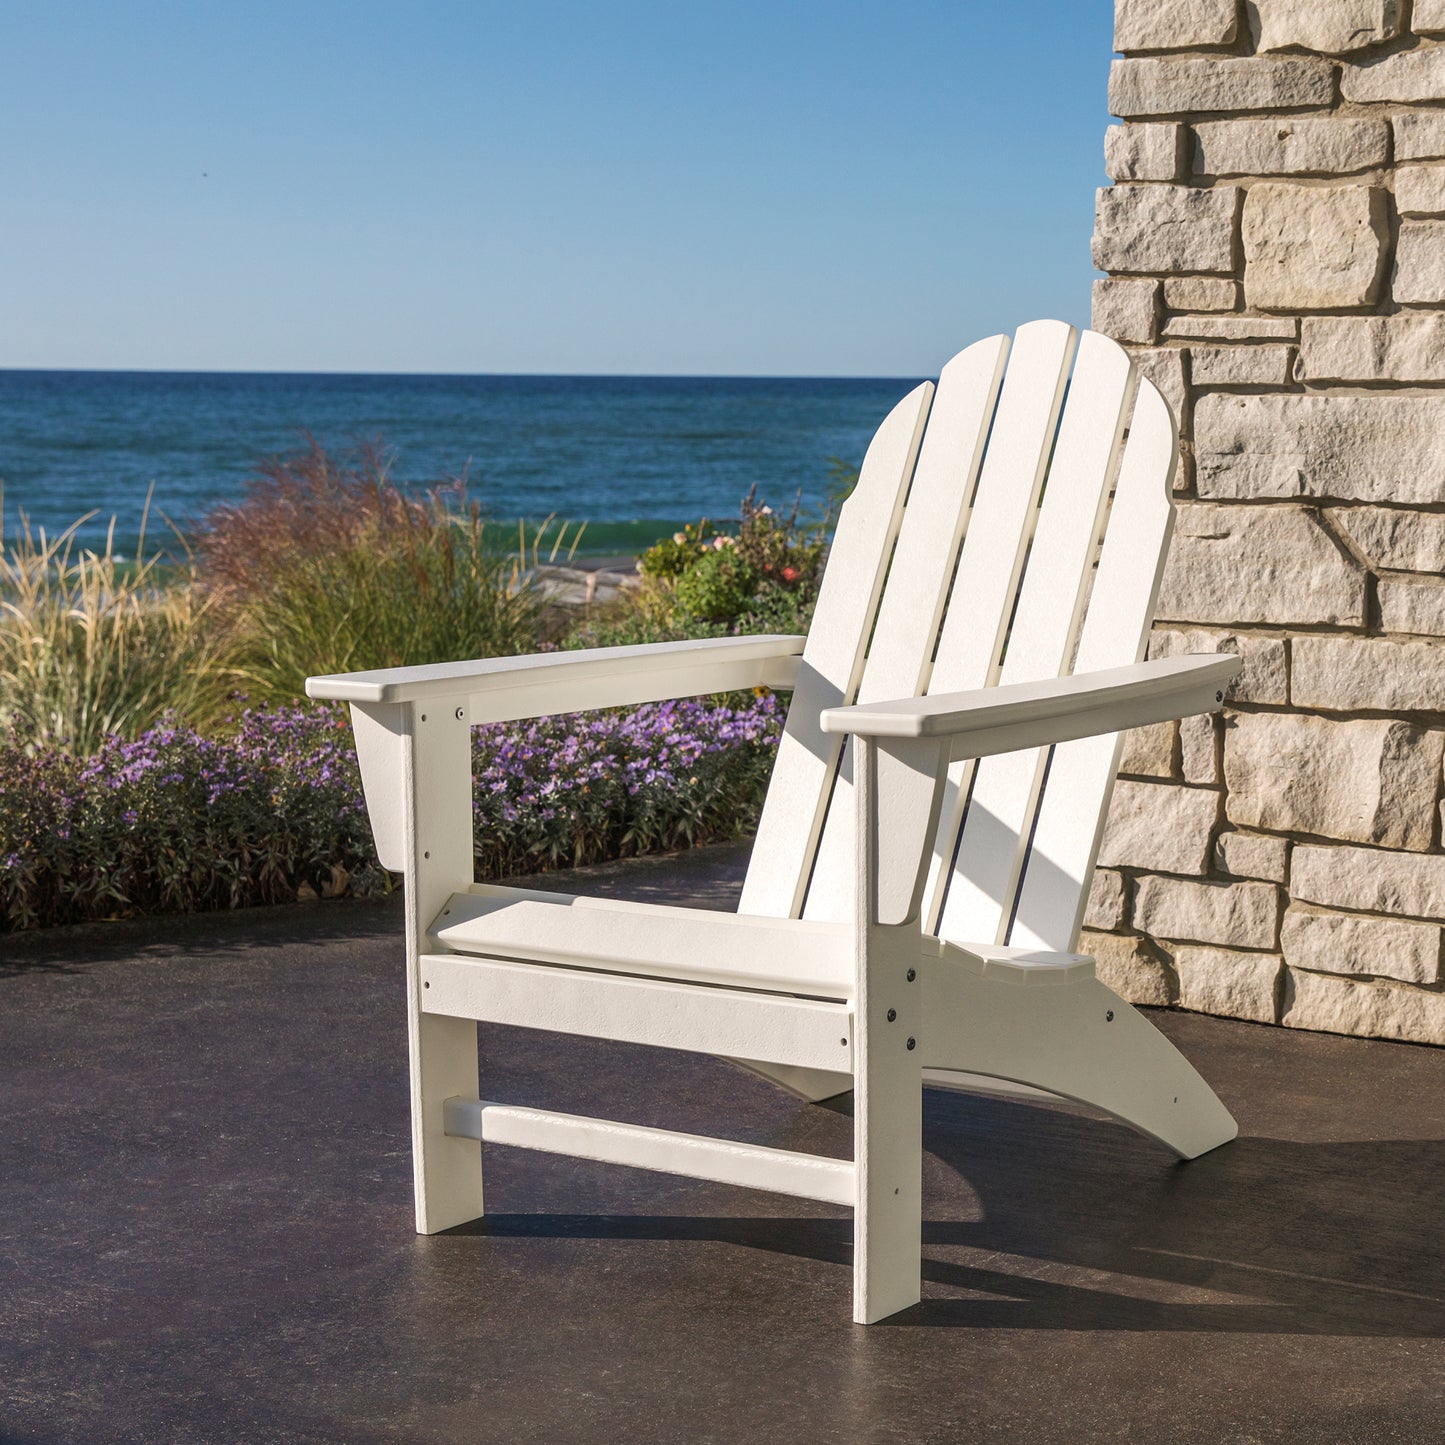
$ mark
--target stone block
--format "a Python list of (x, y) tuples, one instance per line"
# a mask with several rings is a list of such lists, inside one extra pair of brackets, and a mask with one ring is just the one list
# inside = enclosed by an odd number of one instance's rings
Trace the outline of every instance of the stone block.
[(1282, 1022), (1288, 1027), (1367, 1037), (1378, 1037), (1436, 1044), (1445, 1043), (1445, 994), (1426, 991), (1406, 985), (1366, 982), (1289, 968), (1286, 972)]
[(1241, 234), (1245, 262), (1244, 283), (1246, 304), (1263, 309), (1313, 310), (1369, 304), (1376, 300), (1381, 284), (1388, 228), (1386, 191), (1367, 186), (1305, 186), (1264, 182), (1249, 188), (1243, 208)]
[(1425, 636), (1445, 637), (1445, 582), (1435, 578), (1382, 577), (1378, 582), (1378, 597), (1382, 627), (1385, 632)]
[(1084, 927), (1109, 931), (1123, 927), (1126, 915), (1126, 899), (1124, 881), (1120, 872), (1097, 867), (1092, 882), (1083, 921)]
[(1331, 520), (1373, 567), (1416, 572), (1445, 572), (1445, 514), (1367, 507), (1353, 507), (1330, 511)]
[(1219, 870), (1232, 876), (1268, 881), (1282, 884), (1286, 881), (1288, 861), (1288, 843), (1287, 839), (1238, 831), (1221, 833), (1216, 842), (1215, 863)]
[(1411, 18), (1411, 27), (1417, 34), (1445, 34), (1445, 0), (1414, 0)]
[(1429, 110), (1400, 112), (1392, 117), (1394, 137), (1394, 157), (1397, 163), (1418, 160), (1445, 158), (1445, 111)]
[(1193, 1011), (1272, 1024), (1278, 1021), (1278, 1000), (1282, 961), (1279, 955), (1272, 953), (1238, 952), (1222, 948), (1185, 946), (1174, 950), (1173, 961), (1179, 980), (1179, 1006)]
[(1290, 382), (1293, 372), (1295, 351), (1293, 347), (1278, 345), (1252, 345), (1210, 346), (1191, 347), (1191, 376), (1194, 386), (1223, 388), (1253, 385), (1281, 386)]
[(1173, 779), (1176, 775), (1175, 753), (1177, 723), (1168, 721), (1125, 731), (1119, 770), (1120, 774)]
[(1445, 301), (1445, 221), (1418, 220), (1402, 222), (1398, 235), (1393, 291), (1394, 299), (1403, 304), (1432, 304)]
[(1395, 173), (1395, 192), (1397, 209), (1401, 215), (1438, 216), (1445, 214), (1445, 165), (1416, 163), (1399, 166)]
[(1307, 911), (1291, 905), (1286, 912), (1281, 927), (1281, 950), (1289, 967), (1337, 974), (1390, 977), (1406, 982), (1429, 985), (1439, 981), (1443, 930), (1439, 925), (1327, 912)]
[(1247, 6), (1257, 38), (1256, 50), (1261, 53), (1296, 48), (1331, 54), (1345, 54), (1389, 40), (1401, 33), (1402, 0), (1248, 0)]
[(1218, 817), (1220, 795), (1213, 790), (1186, 788), (1163, 782), (1142, 782), (1120, 779), (1115, 787), (1098, 861), (1103, 867), (1125, 867), (1183, 874), (1201, 874), (1207, 870), (1212, 832)]
[(1194, 408), (1194, 445), (1198, 489), (1202, 497), (1239, 500), (1304, 496), (1359, 501), (1423, 505), (1445, 502), (1445, 394), (1291, 395), (1235, 395), (1214, 392), (1199, 399)]
[(1232, 279), (1190, 276), (1164, 278), (1163, 287), (1164, 306), (1173, 311), (1232, 311), (1240, 304), (1240, 284)]
[(1342, 175), (1387, 165), (1390, 153), (1390, 132), (1385, 120), (1353, 118), (1287, 116), (1270, 119), (1237, 119), (1199, 122), (1193, 128), (1195, 143), (1191, 167), (1196, 174), (1213, 176)]
[(1114, 48), (1119, 51), (1167, 49), (1230, 44), (1237, 30), (1236, 0), (1147, 0), (1115, 0)]
[(1185, 158), (1186, 130), (1180, 123), (1163, 122), (1159, 123), (1133, 123), (1108, 127), (1105, 134), (1105, 172), (1115, 181), (1173, 181), (1180, 178)]
[(1177, 348), (1160, 347), (1132, 351), (1131, 356), (1141, 374), (1156, 386), (1169, 404), (1177, 422), (1183, 427), (1186, 419), (1187, 391), (1184, 369), (1184, 352)]
[(1294, 899), (1340, 909), (1438, 921), (1445, 920), (1445, 856), (1355, 847), (1296, 844), (1292, 854), (1290, 891)]
[(1239, 634), (1198, 629), (1179, 629), (1157, 626), (1150, 636), (1149, 657), (1159, 658), (1198, 654), (1231, 653), (1241, 659), (1240, 673), (1226, 694), (1227, 701), (1283, 705), (1288, 699), (1288, 671), (1285, 643), (1278, 638), (1245, 633)]
[(1197, 503), (1181, 505), (1156, 613), (1161, 620), (1204, 623), (1293, 625), (1361, 625), (1365, 619), (1364, 570), (1340, 548), (1311, 509), (1288, 507), (1232, 507)]
[(1152, 342), (1157, 336), (1162, 285), (1158, 280), (1125, 280), (1108, 278), (1094, 281), (1092, 296), (1092, 328), (1121, 342)]
[(1126, 185), (1101, 189), (1097, 194), (1093, 258), (1098, 269), (1109, 272), (1140, 273), (1185, 272), (1230, 272), (1234, 269), (1235, 233), (1240, 200), (1238, 187), (1203, 189), (1169, 185)]
[(1435, 642), (1406, 642), (1387, 639), (1341, 636), (1311, 636), (1296, 638), (1292, 644), (1291, 697), (1296, 706), (1336, 711), (1445, 712), (1445, 649)]
[(1172, 974), (1156, 948), (1144, 938), (1107, 933), (1084, 931), (1080, 935), (1079, 950), (1095, 958), (1097, 978), (1127, 1002), (1139, 1005), (1166, 1006), (1171, 1002), (1174, 991)]
[(1181, 769), (1186, 783), (1198, 786), (1217, 786), (1220, 780), (1217, 753), (1216, 714), (1197, 714), (1180, 720)]
[(1322, 59), (1299, 57), (1182, 58), (1154, 57), (1113, 61), (1109, 83), (1109, 111), (1119, 117), (1174, 116), (1211, 112), (1243, 112), (1306, 109), (1333, 104), (1335, 91), (1335, 67)]
[(1338, 720), (1275, 712), (1234, 714), (1225, 733), (1224, 763), (1228, 819), (1236, 825), (1279, 832), (1295, 832), (1398, 849), (1426, 850), (1434, 839), (1435, 803), (1445, 735), (1398, 720)]
[(1299, 336), (1300, 323), (1297, 319), (1248, 316), (1179, 316), (1168, 319), (1164, 329), (1164, 338), (1170, 340), (1244, 341), (1295, 340)]
[(1345, 66), (1341, 76), (1341, 89), (1345, 99), (1354, 102), (1428, 103), (1445, 98), (1445, 47), (1428, 42), (1415, 48)]
[(1399, 313), (1391, 316), (1305, 317), (1301, 325), (1300, 374), (1301, 380), (1355, 382), (1394, 381), (1410, 382), (1445, 381), (1445, 316), (1434, 313)]
[(1148, 875), (1135, 881), (1134, 925), (1143, 932), (1160, 939), (1256, 949), (1274, 948), (1279, 912), (1279, 891), (1274, 885), (1262, 882), (1207, 882)]

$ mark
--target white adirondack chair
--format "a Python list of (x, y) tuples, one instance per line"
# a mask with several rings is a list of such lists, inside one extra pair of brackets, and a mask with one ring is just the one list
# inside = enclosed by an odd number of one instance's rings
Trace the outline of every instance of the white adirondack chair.
[[(483, 1215), (481, 1140), (757, 1187), (854, 1207), (854, 1320), (872, 1323), (919, 1300), (922, 1080), (1003, 1081), (1094, 1105), (1190, 1158), (1233, 1138), (1236, 1125), (1211, 1090), (1154, 1027), (1094, 977), (1093, 960), (1074, 951), (1119, 752), (1119, 730), (1216, 708), (1239, 664), (1227, 655), (1142, 662), (1171, 525), (1176, 436), (1167, 404), (1112, 340), (1042, 321), (971, 346), (895, 406), (871, 442), (856, 489), (842, 510), (809, 637), (743, 637), (400, 668), (311, 679), (310, 696), (350, 701), (370, 817), (382, 863), (404, 874), (416, 1218), (420, 1233), (442, 1231)], [(761, 685), (794, 691), (738, 914), (592, 899), (473, 883), (469, 745), (471, 725)], [(808, 1098), (855, 1091), (853, 1162), (480, 1100), (477, 1020), (696, 1051), (740, 1060)]]

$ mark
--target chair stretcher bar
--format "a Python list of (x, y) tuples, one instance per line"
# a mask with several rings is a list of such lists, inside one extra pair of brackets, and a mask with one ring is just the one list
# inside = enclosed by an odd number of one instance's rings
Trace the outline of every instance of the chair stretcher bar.
[(537, 1109), (455, 1097), (444, 1102), (444, 1127), (447, 1135), (571, 1156), (757, 1189), (851, 1207), (855, 1204), (855, 1167), (851, 1161)]

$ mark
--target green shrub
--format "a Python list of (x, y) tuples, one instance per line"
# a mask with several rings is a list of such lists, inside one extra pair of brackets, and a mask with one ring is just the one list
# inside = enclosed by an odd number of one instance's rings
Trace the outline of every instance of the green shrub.
[(738, 552), (732, 538), (718, 537), (720, 546), (705, 553), (678, 575), (673, 584), (673, 595), (677, 609), (686, 617), (708, 622), (732, 622), (743, 616), (756, 594), (760, 575)]
[(640, 585), (575, 629), (563, 646), (603, 646), (745, 633), (807, 631), (818, 590), (826, 549), (826, 519), (810, 527), (800, 522), (798, 505), (782, 517), (750, 494), (743, 501), (736, 531), (722, 532), (706, 518), (650, 548), (639, 560)]

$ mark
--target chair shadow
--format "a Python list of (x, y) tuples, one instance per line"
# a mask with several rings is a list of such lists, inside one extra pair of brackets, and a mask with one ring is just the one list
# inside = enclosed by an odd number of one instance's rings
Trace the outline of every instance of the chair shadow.
[[(925, 1131), (924, 1302), (889, 1321), (895, 1326), (1111, 1331), (1214, 1332), (1435, 1339), (1445, 1335), (1445, 1245), (1437, 1228), (1445, 1170), (1445, 1140), (1309, 1143), (1245, 1136), (1195, 1161), (1178, 1163), (1119, 1124), (1014, 1101), (929, 1092)], [(848, 1218), (510, 1214), (494, 1215), (456, 1232), (502, 1237), (714, 1242), (849, 1267), (853, 1226)]]

